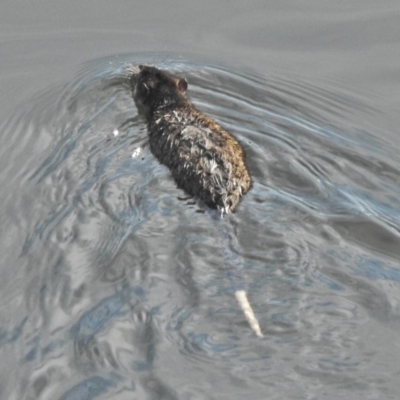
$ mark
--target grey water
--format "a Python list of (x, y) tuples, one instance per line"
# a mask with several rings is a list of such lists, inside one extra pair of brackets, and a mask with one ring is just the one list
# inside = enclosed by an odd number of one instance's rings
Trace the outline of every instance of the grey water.
[[(399, 33), (400, 5), (394, 2), (357, 1), (341, 5), (325, 2), (229, 2), (147, 3), (122, 1), (3, 3), (0, 18), (1, 91), (0, 98), (0, 251), (0, 399), (244, 399), (397, 399), (399, 390), (400, 276), (400, 140), (398, 134), (400, 104)], [(167, 169), (158, 163), (148, 149), (144, 121), (138, 114), (127, 83), (130, 68), (141, 63), (156, 65), (189, 80), (188, 94), (197, 108), (217, 120), (242, 142), (253, 179), (253, 189), (244, 197), (235, 215), (241, 260), (240, 273), (264, 335), (260, 340), (250, 329), (235, 300), (220, 226), (211, 215), (176, 187)]]

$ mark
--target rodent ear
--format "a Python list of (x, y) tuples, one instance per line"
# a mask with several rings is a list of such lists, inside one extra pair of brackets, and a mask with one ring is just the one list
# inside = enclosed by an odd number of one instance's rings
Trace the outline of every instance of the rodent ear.
[(180, 79), (179, 80), (177, 86), (179, 91), (182, 92), (186, 92), (188, 85), (188, 83), (186, 79), (182, 78)]

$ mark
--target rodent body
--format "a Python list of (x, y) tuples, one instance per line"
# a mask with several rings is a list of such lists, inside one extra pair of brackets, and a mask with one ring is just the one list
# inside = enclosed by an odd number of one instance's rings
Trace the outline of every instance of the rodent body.
[[(130, 80), (134, 100), (139, 110), (146, 118), (151, 151), (161, 163), (169, 168), (177, 185), (190, 195), (201, 199), (207, 206), (220, 210), (221, 214), (233, 212), (244, 194), (248, 192), (251, 187), (251, 178), (246, 165), (244, 151), (238, 141), (215, 121), (196, 110), (186, 96), (187, 80), (177, 78), (154, 67), (146, 66), (139, 66), (138, 70), (133, 71)], [(263, 336), (257, 319), (248, 300), (246, 290), (237, 288), (235, 295), (252, 329), (259, 338)], [(231, 247), (234, 234), (229, 227), (225, 235), (228, 240), (227, 247)]]
[(243, 195), (251, 188), (251, 178), (246, 165), (244, 152), (238, 141), (215, 121), (196, 110), (186, 96), (187, 80), (177, 78), (154, 67), (140, 66), (138, 73), (132, 75), (131, 82), (135, 102), (147, 120), (150, 148), (152, 152), (160, 162), (169, 168), (177, 185), (190, 195), (199, 198), (209, 207), (219, 209), (223, 212), (228, 213), (234, 211)]

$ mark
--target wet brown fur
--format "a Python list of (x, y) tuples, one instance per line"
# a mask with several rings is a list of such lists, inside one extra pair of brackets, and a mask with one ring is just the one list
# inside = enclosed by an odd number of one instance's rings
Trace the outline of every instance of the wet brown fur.
[(228, 132), (215, 121), (196, 110), (186, 96), (187, 84), (186, 80), (175, 77), (166, 72), (150, 66), (140, 66), (138, 71), (131, 76), (131, 85), (135, 102), (145, 117), (147, 122), (150, 146), (152, 152), (160, 162), (169, 168), (177, 185), (190, 195), (197, 197), (205, 202), (209, 207), (219, 209), (227, 213), (234, 211), (243, 195), (251, 188), (251, 178), (246, 165), (244, 152), (238, 141)]

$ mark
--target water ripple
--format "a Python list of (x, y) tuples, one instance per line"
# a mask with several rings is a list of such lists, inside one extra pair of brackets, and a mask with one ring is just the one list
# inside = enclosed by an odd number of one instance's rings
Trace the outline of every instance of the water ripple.
[(196, 106), (230, 129), (243, 144), (254, 181), (253, 188), (245, 197), (236, 214), (240, 257), (237, 274), (246, 288), (265, 336), (261, 341), (253, 335), (234, 299), (229, 261), (222, 247), (222, 234), (214, 219), (177, 189), (166, 168), (158, 164), (148, 150), (145, 125), (137, 114), (127, 84), (130, 65), (155, 60), (154, 55), (138, 54), (92, 61), (65, 85), (53, 87), (22, 104), (18, 112), (2, 125), (3, 137), (7, 137), (1, 158), (8, 227), (13, 226), (10, 265), (18, 264), (17, 273), (3, 293), (17, 313), (6, 310), (0, 336), (0, 350), (14, 363), (9, 369), (20, 371), (4, 390), (13, 398), (88, 399), (135, 393), (135, 397), (179, 398), (179, 386), (192, 393), (197, 390), (186, 382), (207, 381), (254, 382), (263, 390), (276, 382), (314, 376), (323, 384), (346, 378), (351, 385), (360, 382), (362, 371), (375, 365), (375, 353), (366, 351), (365, 327), (380, 324), (396, 330), (400, 319), (400, 233), (400, 166), (396, 149), (379, 135), (379, 129), (369, 122), (379, 112), (365, 102), (342, 91), (270, 74), (263, 76), (191, 60), (168, 58), (162, 66), (189, 79), (189, 93)]

